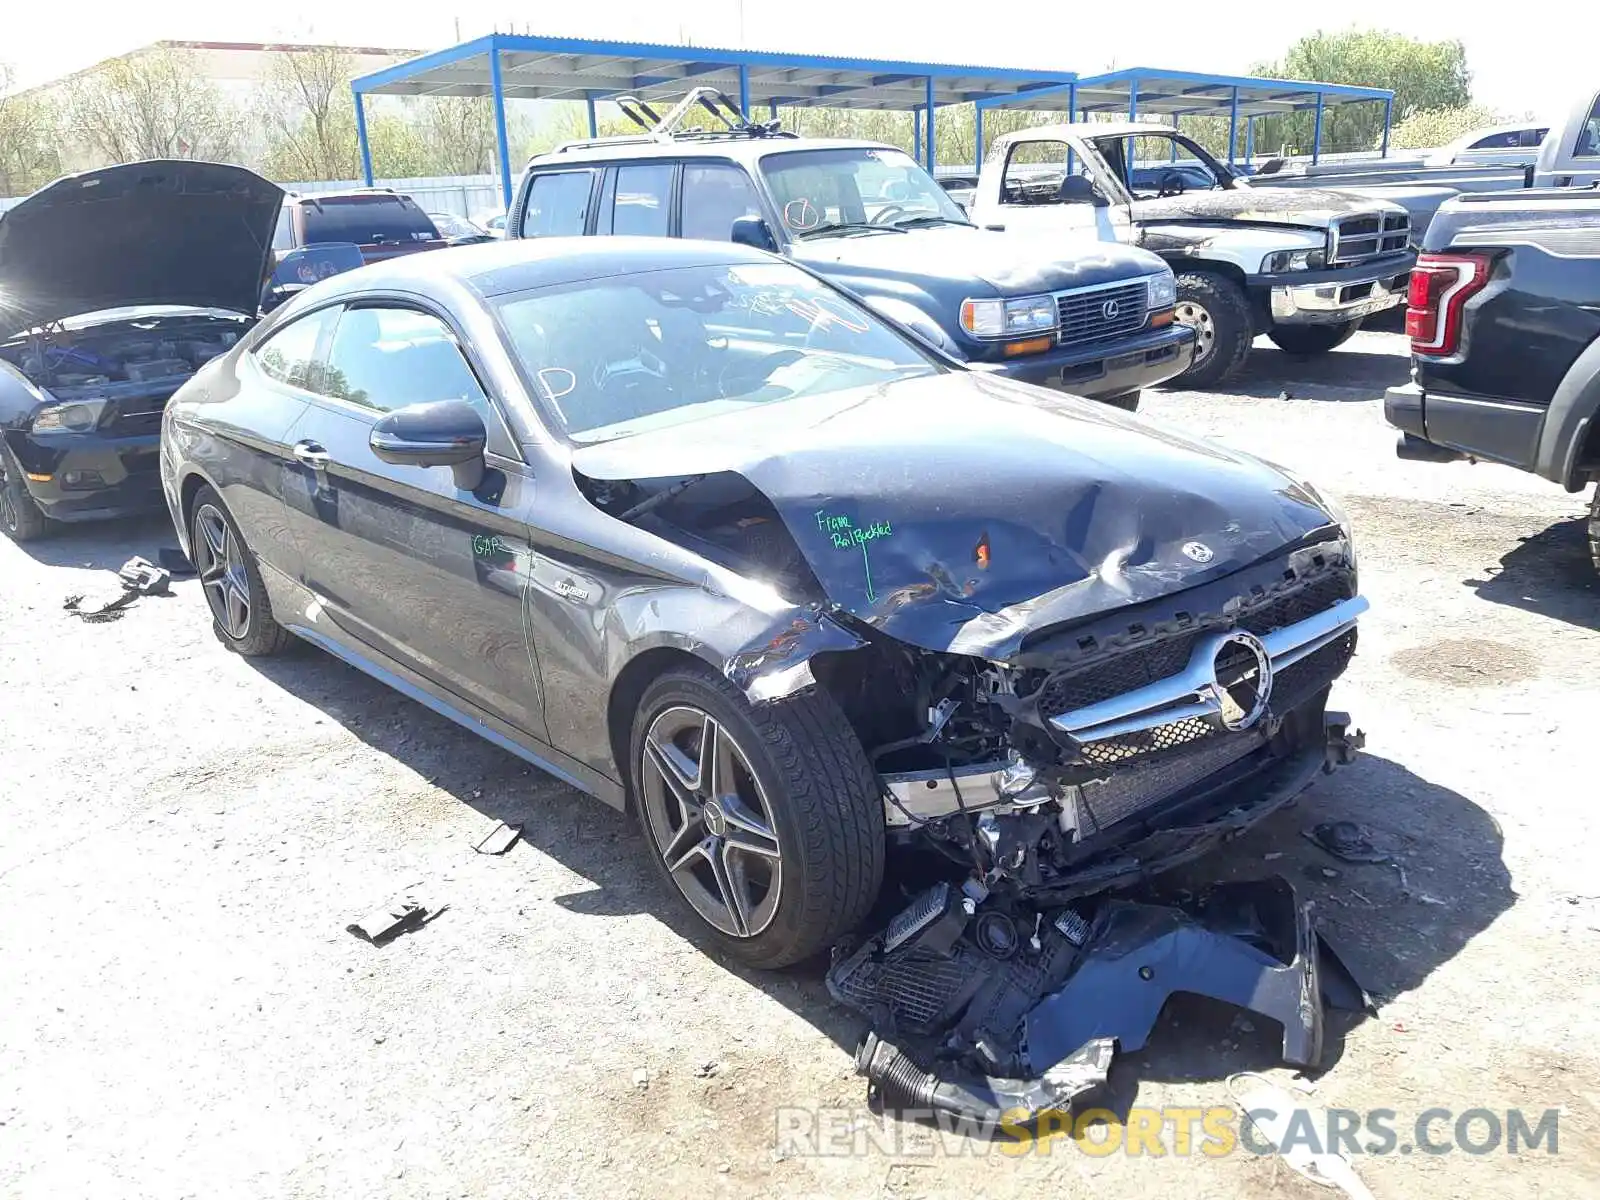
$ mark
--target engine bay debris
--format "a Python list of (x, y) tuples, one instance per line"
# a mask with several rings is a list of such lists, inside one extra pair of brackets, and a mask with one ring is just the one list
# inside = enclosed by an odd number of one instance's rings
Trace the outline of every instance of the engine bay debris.
[(1043, 1111), (1064, 1109), (1105, 1082), (1115, 1052), (1143, 1049), (1166, 1001), (1178, 991), (1202, 995), (1251, 1011), (1281, 1025), (1283, 1059), (1294, 1067), (1315, 1068), (1322, 1055), (1324, 1007), (1372, 1011), (1372, 1002), (1313, 924), (1311, 907), (1282, 876), (1217, 885), (1193, 893), (1134, 898), (1125, 892), (1051, 906), (1020, 889), (990, 891), (974, 879), (959, 887), (943, 880), (920, 892), (886, 927), (857, 946), (837, 948), (826, 981), (833, 998), (867, 1016), (871, 1027), (857, 1055), (857, 1071), (868, 1079), (870, 1101), (890, 1110), (936, 1110), (980, 1120), (1035, 1120)]

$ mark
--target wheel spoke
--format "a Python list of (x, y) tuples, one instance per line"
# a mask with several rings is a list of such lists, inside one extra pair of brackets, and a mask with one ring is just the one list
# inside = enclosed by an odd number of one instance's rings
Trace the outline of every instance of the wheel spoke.
[(200, 523), (202, 534), (214, 561), (227, 563), (225, 528), (219, 518), (208, 509), (202, 516)]
[(727, 861), (727, 846), (709, 846), (707, 855), (721, 900), (731, 919), (737, 936), (749, 937), (749, 913), (742, 887), (742, 871), (736, 878)]
[(724, 738), (716, 721), (708, 715), (703, 719), (697, 768), (696, 791), (703, 799), (721, 796), (723, 789), (722, 783), (725, 773), (720, 759), (729, 740)]
[(646, 738), (645, 754), (679, 807), (685, 814), (698, 811), (700, 806), (695, 794), (698, 773), (696, 768), (676, 745), (670, 742), (659, 742), (652, 738)]
[(697, 819), (686, 822), (663, 851), (663, 860), (673, 874), (693, 865), (695, 858), (706, 858), (709, 862), (712, 838), (706, 837), (701, 823)]
[(735, 795), (729, 795), (722, 798), (719, 802), (731, 831), (728, 836), (730, 846), (741, 851), (773, 859), (780, 858), (778, 840), (773, 830)]
[(249, 615), (249, 605), (247, 596), (231, 578), (226, 589), (226, 597), (229, 632), (236, 637), (243, 637), (248, 627)]

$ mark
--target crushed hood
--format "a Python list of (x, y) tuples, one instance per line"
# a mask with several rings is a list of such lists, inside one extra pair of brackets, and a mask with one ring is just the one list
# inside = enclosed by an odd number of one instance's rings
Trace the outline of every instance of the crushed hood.
[(1195, 586), (1261, 560), (1336, 521), (1309, 492), (1260, 460), (1152, 425), (1100, 405), (964, 370), (822, 396), (762, 405), (574, 450), (573, 468), (593, 480), (643, 480), (725, 472), (739, 473), (773, 504), (832, 603), (890, 635), (917, 646), (1003, 660), (1016, 652), (1027, 634)]
[(64, 177), (37, 192), (0, 217), (0, 338), (48, 322), (104, 309), (141, 305), (183, 305), (256, 313), (266, 273), (271, 239), (283, 194), (278, 186), (241, 167), (197, 161), (146, 161)]
[(900, 232), (853, 234), (796, 241), (789, 251), (791, 257), (834, 279), (892, 280), (898, 289), (910, 284), (938, 294), (949, 290), (953, 306), (974, 293), (973, 281), (988, 285), (997, 295), (1012, 296), (1098, 285), (1164, 269), (1159, 259), (1143, 250), (1097, 241), (1087, 231), (1080, 242), (991, 231), (962, 226), (937, 226)]
[(1375, 198), (1322, 189), (1258, 187), (1242, 184), (1233, 188), (1139, 201), (1136, 210), (1138, 221), (1173, 221), (1230, 222), (1293, 226), (1325, 230), (1336, 217), (1383, 210), (1391, 206)]

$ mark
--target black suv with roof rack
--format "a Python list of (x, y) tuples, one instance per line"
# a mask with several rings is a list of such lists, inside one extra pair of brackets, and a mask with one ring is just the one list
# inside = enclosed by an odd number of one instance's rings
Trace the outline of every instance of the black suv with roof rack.
[[(726, 97), (710, 89), (695, 89), (665, 117), (626, 97), (622, 107), (645, 130), (641, 135), (571, 142), (530, 161), (507, 221), (507, 237), (631, 234), (734, 241), (780, 253), (860, 297), (867, 304), (954, 357), (995, 373), (1134, 408), (1140, 390), (1182, 373), (1193, 359), (1194, 334), (1174, 321), (1175, 276), (1159, 257), (1142, 249), (1089, 242), (1077, 254), (1046, 241), (978, 229), (925, 170), (900, 149), (864, 141), (797, 138), (772, 123), (751, 124)], [(683, 119), (698, 104), (719, 122), (711, 129), (684, 128)]]

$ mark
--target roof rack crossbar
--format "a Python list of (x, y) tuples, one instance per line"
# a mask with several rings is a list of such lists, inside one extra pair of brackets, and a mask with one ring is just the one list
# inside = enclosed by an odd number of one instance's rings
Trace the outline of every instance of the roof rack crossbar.
[[(556, 146), (551, 153), (618, 145), (726, 138), (795, 137), (793, 133), (781, 130), (779, 121), (751, 122), (735, 102), (725, 93), (714, 87), (701, 86), (690, 89), (664, 116), (658, 115), (651, 106), (633, 95), (620, 95), (612, 98), (626, 116), (644, 133), (566, 141)], [(722, 129), (684, 125), (688, 116), (698, 105), (721, 123)]]

